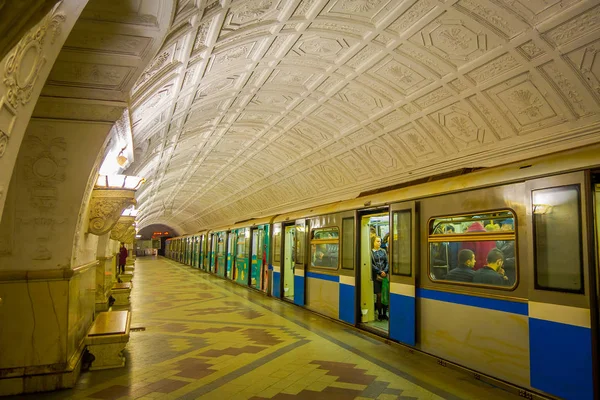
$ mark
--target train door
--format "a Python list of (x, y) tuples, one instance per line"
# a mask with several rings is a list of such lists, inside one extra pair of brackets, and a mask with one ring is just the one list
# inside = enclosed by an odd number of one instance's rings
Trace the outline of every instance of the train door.
[(596, 173), (592, 178), (593, 184), (593, 196), (595, 244), (595, 268), (590, 275), (591, 277), (591, 297), (590, 301), (592, 314), (592, 326), (593, 364), (594, 388), (595, 398), (600, 397), (600, 314), (600, 223), (600, 173)]
[(251, 246), (252, 250), (251, 255), (251, 265), (250, 282), (250, 286), (256, 289), (260, 290), (262, 285), (262, 270), (263, 266), (264, 242), (264, 230), (256, 228), (252, 230), (252, 235)]
[(205, 269), (204, 263), (205, 253), (205, 236), (204, 234), (200, 236), (199, 251), (199, 268), (203, 270)]
[(406, 202), (392, 205), (390, 210), (391, 230), (389, 237), (388, 249), (390, 256), (389, 320), (390, 318), (389, 333), (390, 338), (408, 345), (414, 346), (416, 342), (416, 280), (418, 260), (418, 245), (417, 241), (418, 235), (418, 216), (415, 202)]
[(249, 280), (248, 256), (250, 243), (250, 232), (249, 228), (242, 228), (237, 231), (236, 251), (235, 264), (235, 282), (246, 285), (248, 284)]
[(283, 257), (282, 279), (283, 287), (283, 299), (285, 299), (293, 302), (294, 296), (294, 276), (295, 264), (296, 242), (296, 229), (295, 225), (284, 225)]
[(528, 231), (530, 241), (529, 257), (534, 267), (530, 269), (528, 310), (529, 316), (530, 371), (530, 385), (534, 388), (562, 398), (590, 399), (594, 397), (592, 326), (592, 301), (596, 288), (589, 278), (594, 275), (590, 263), (590, 231), (594, 226), (588, 226), (592, 219), (586, 218), (593, 214), (586, 199), (591, 195), (585, 174), (578, 172), (559, 176), (538, 179), (527, 182), (529, 204), (527, 214), (531, 227)]
[(225, 277), (226, 261), (226, 248), (225, 233), (221, 232), (216, 236), (217, 242), (217, 253), (215, 267), (215, 272), (218, 276)]
[(228, 279), (232, 279), (233, 271), (233, 265), (235, 254), (235, 234), (230, 231), (227, 234), (227, 257), (226, 276)]
[(306, 247), (307, 237), (309, 229), (305, 220), (297, 220), (295, 227), (296, 231), (295, 238), (295, 258), (293, 278), (294, 280), (294, 303), (298, 305), (305, 305), (306, 277), (305, 279), (306, 271)]
[(358, 271), (359, 291), (361, 318), (360, 322), (361, 326), (386, 336), (389, 331), (389, 292), (385, 289), (389, 284), (389, 260), (386, 237), (389, 238), (389, 212), (376, 212), (361, 215), (360, 244), (360, 267)]
[(217, 254), (217, 237), (218, 236), (213, 233), (211, 233), (210, 238), (210, 242), (208, 243), (210, 247), (210, 250), (208, 254), (208, 271), (214, 273), (215, 271), (215, 258)]

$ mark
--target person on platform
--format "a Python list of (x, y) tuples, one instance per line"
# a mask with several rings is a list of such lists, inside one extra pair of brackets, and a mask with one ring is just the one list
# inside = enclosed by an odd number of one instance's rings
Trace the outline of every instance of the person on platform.
[(119, 258), (119, 273), (121, 274), (125, 272), (125, 267), (128, 254), (128, 250), (126, 248), (124, 243), (120, 243)]

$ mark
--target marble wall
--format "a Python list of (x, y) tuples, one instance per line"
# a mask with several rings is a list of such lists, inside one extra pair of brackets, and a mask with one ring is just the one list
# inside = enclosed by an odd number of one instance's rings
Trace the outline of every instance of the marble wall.
[(73, 364), (72, 357), (77, 357), (83, 345), (83, 341), (94, 319), (96, 296), (96, 272), (99, 262), (96, 261), (74, 270), (76, 273), (69, 282), (68, 324), (67, 349), (68, 360)]

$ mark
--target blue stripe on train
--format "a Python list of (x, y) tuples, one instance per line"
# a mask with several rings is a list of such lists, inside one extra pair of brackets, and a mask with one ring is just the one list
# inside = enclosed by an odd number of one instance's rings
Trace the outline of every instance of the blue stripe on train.
[(304, 306), (305, 304), (305, 280), (304, 276), (299, 276), (295, 275), (294, 278), (294, 303), (298, 305)]
[(334, 282), (339, 282), (339, 276), (336, 276), (323, 274), (312, 272), (307, 272), (306, 275), (309, 278), (313, 278), (317, 279), (326, 280)]
[(390, 338), (397, 340), (408, 345), (414, 346), (416, 342), (416, 311), (415, 298), (413, 297), (390, 293), (390, 304), (389, 308), (390, 316), (389, 332)]
[(356, 315), (355, 308), (356, 304), (355, 295), (355, 287), (351, 285), (340, 284), (339, 289), (339, 319), (343, 321), (351, 324), (355, 324), (355, 319)]
[(500, 311), (527, 316), (528, 314), (528, 304), (524, 303), (505, 300), (493, 299), (467, 295), (444, 292), (427, 289), (417, 289), (417, 297), (464, 305)]
[(273, 271), (272, 278), (273, 279), (272, 286), (272, 295), (277, 298), (281, 298), (281, 292), (280, 287), (281, 283), (280, 279), (282, 275), (278, 272)]
[(592, 351), (591, 344), (591, 329), (533, 318), (529, 318), (530, 346), (530, 378), (531, 386), (556, 396), (571, 400), (593, 399)]

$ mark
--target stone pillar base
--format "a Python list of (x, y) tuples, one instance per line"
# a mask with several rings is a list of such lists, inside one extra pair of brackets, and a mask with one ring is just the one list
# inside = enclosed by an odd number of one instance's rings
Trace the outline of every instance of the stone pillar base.
[(123, 355), (123, 351), (127, 343), (128, 342), (120, 342), (120, 343), (89, 345), (87, 346), (90, 353), (94, 355), (95, 359), (92, 364), (89, 370), (97, 370), (124, 367), (126, 359)]
[(105, 302), (99, 303), (95, 303), (95, 312), (98, 313), (104, 311), (108, 311), (109, 307), (109, 303), (108, 300)]
[[(6, 370), (0, 370), (0, 376), (6, 376), (6, 378), (0, 380), (0, 396), (14, 395), (47, 391), (53, 391), (61, 389), (73, 388), (79, 378), (81, 370), (81, 363), (83, 351), (83, 346), (72, 364), (63, 370), (57, 370), (58, 365), (39, 366), (35, 367), (35, 371), (28, 371), (27, 368), (21, 368)], [(20, 373), (20, 376), (14, 376), (15, 373)]]
[(115, 301), (114, 305), (121, 306), (127, 306), (130, 304), (129, 300), (130, 294), (130, 290), (125, 289), (121, 289), (119, 290), (114, 289), (113, 288), (112, 295), (115, 299)]
[(119, 275), (119, 277), (122, 282), (131, 282), (133, 278), (133, 272), (129, 271), (126, 272)]

